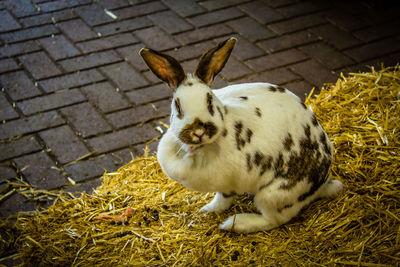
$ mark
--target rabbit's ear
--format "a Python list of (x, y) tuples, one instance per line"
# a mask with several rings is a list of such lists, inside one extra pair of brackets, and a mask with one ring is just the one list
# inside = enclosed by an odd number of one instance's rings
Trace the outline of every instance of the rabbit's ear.
[(232, 37), (220, 43), (217, 46), (203, 54), (195, 72), (195, 75), (204, 82), (209, 85), (213, 82), (214, 78), (222, 69), (225, 65), (230, 55), (237, 40), (237, 39)]
[(150, 49), (142, 48), (139, 52), (145, 62), (152, 72), (160, 79), (168, 84), (172, 89), (176, 89), (179, 85), (186, 77), (183, 69), (177, 60), (170, 56), (154, 50)]

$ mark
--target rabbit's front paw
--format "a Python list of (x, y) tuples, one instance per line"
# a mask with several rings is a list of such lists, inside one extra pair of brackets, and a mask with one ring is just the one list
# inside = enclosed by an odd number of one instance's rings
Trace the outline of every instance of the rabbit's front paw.
[(213, 200), (209, 203), (201, 208), (200, 211), (200, 212), (209, 213), (213, 212), (217, 213), (221, 213), (230, 207), (232, 203), (233, 199), (233, 197), (224, 197), (223, 194), (218, 192), (215, 196)]
[(232, 216), (227, 219), (220, 225), (220, 229), (228, 231), (233, 231), (239, 233), (248, 233), (260, 231), (264, 231), (269, 230), (278, 226), (277, 224), (258, 214), (246, 213), (238, 214)]

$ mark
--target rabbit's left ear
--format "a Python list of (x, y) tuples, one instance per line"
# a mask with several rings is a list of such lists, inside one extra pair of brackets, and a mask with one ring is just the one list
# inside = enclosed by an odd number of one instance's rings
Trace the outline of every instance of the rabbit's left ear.
[(211, 85), (215, 77), (222, 69), (225, 65), (230, 55), (237, 40), (237, 39), (232, 37), (220, 43), (217, 46), (203, 54), (200, 60), (196, 70), (194, 74), (200, 79), (208, 85)]
[(139, 52), (145, 62), (152, 72), (160, 79), (168, 84), (172, 89), (176, 89), (179, 85), (186, 77), (186, 76), (182, 67), (176, 59), (166, 54), (150, 49), (142, 48)]

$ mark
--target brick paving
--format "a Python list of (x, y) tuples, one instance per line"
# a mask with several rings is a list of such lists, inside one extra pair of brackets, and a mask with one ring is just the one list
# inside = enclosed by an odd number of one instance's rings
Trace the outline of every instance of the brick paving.
[[(177, 58), (188, 71), (192, 71), (200, 54), (222, 40), (233, 35), (239, 40), (230, 60), (214, 84), (215, 88), (238, 82), (265, 81), (285, 86), (303, 98), (313, 87), (320, 88), (324, 82), (334, 82), (341, 72), (367, 70), (366, 65), (394, 65), (400, 61), (400, 6), (394, 1), (372, 1), (264, 0), (195, 1), (163, 0), (159, 1), (99, 0), (50, 1), (46, 0), (5, 0), (0, 2), (0, 138), (0, 194), (6, 193), (5, 179), (20, 178), (32, 185), (47, 189), (63, 189), (71, 192), (88, 191), (100, 184), (104, 169), (112, 171), (131, 159), (131, 155), (141, 155), (146, 144), (155, 152), (160, 133), (156, 128), (166, 130), (160, 122), (168, 123), (171, 93), (147, 68), (138, 55), (139, 49), (145, 46), (166, 52)], [(0, 202), (0, 216), (6, 216), (19, 211), (27, 211), (38, 207), (38, 203), (27, 202), (21, 195), (13, 194)]]

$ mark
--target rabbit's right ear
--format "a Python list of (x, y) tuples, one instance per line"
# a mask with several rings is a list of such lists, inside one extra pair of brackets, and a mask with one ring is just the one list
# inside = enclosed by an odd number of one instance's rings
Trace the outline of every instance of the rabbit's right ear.
[(154, 50), (150, 49), (142, 48), (139, 52), (145, 62), (152, 72), (160, 79), (168, 84), (172, 89), (176, 89), (179, 85), (186, 77), (183, 69), (177, 60), (170, 56)]
[(225, 65), (232, 51), (237, 39), (232, 37), (220, 43), (215, 47), (206, 52), (200, 59), (199, 63), (195, 72), (195, 75), (205, 83), (210, 86), (215, 77), (222, 69)]

